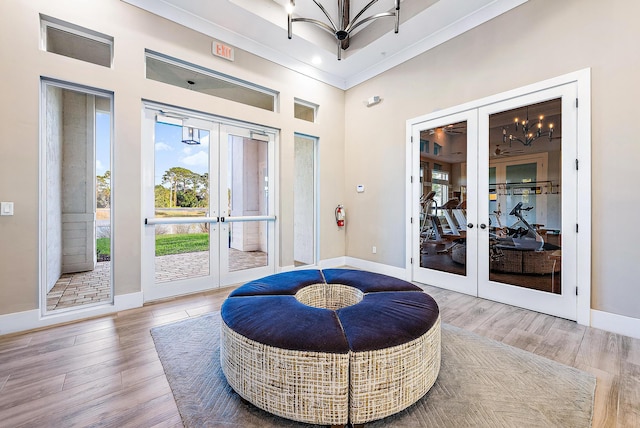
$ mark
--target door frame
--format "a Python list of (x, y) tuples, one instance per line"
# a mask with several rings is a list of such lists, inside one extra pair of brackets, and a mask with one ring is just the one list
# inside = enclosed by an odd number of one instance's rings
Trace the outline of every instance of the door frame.
[[(221, 263), (210, 263), (210, 275), (191, 279), (179, 280), (163, 284), (164, 290), (159, 290), (155, 283), (155, 258), (148, 254), (154, 254), (155, 248), (151, 248), (150, 234), (152, 229), (147, 224), (147, 218), (153, 218), (153, 213), (148, 210), (151, 203), (149, 185), (153, 189), (155, 156), (142, 154), (142, 173), (141, 188), (143, 205), (141, 223), (142, 248), (141, 253), (141, 281), (144, 302), (221, 288), (251, 279), (257, 278), (266, 274), (264, 269), (259, 269), (259, 275), (244, 275), (240, 273), (221, 273)], [(141, 108), (142, 138), (142, 150), (153, 149), (152, 142), (154, 137), (153, 132), (146, 124), (148, 110), (192, 120), (194, 124), (202, 121), (212, 123), (210, 139), (216, 138), (220, 145), (228, 143), (222, 140), (223, 127), (246, 130), (248, 136), (252, 133), (263, 136), (268, 136), (274, 149), (268, 152), (269, 172), (269, 188), (272, 195), (269, 206), (274, 227), (269, 227), (270, 231), (269, 237), (270, 241), (267, 267), (271, 268), (270, 273), (275, 273), (277, 269), (276, 262), (279, 258), (279, 244), (278, 199), (279, 191), (278, 187), (279, 167), (278, 160), (279, 130), (247, 122), (237, 121), (206, 113), (198, 112), (184, 108), (147, 101), (143, 101)], [(222, 217), (227, 217), (218, 211), (205, 219), (212, 225), (210, 233), (213, 233), (213, 228), (223, 228)], [(210, 239), (210, 258), (220, 257), (221, 240)], [(217, 191), (210, 195), (210, 207), (215, 202), (216, 208), (223, 197)], [(200, 278), (215, 279), (211, 285), (206, 287), (193, 285)], [(210, 159), (219, 160), (223, 153), (216, 142), (217, 154), (210, 152)], [(220, 179), (211, 177), (211, 181), (217, 188), (220, 184)]]
[[(413, 280), (413, 263), (418, 263), (418, 260), (413, 260), (413, 250), (417, 237), (414, 233), (413, 219), (419, 218), (419, 201), (414, 198), (414, 187), (419, 185), (419, 169), (414, 169), (414, 144), (419, 144), (419, 140), (412, 143), (412, 130), (414, 125), (441, 117), (486, 106), (559, 86), (575, 83), (577, 90), (577, 118), (576, 141), (577, 148), (576, 163), (579, 167), (577, 178), (577, 207), (576, 219), (578, 230), (576, 237), (576, 266), (577, 304), (576, 320), (579, 324), (590, 325), (591, 278), (591, 123), (591, 70), (588, 68), (556, 77), (459, 105), (407, 120), (406, 125), (406, 152), (405, 163), (407, 172), (405, 193), (406, 197), (406, 208), (408, 215), (405, 229), (406, 233), (405, 270), (407, 279)], [(431, 284), (445, 288), (442, 284)]]
[[(115, 182), (115, 176), (114, 135), (114, 92), (47, 77), (41, 77), (39, 82), (40, 94), (39, 141), (39, 166), (38, 245), (39, 271), (38, 276), (39, 288), (39, 312), (42, 319), (49, 317), (58, 317), (63, 313), (72, 313), (102, 307), (115, 305), (115, 261), (114, 252), (116, 235), (115, 208), (115, 200), (113, 193)], [(47, 230), (49, 229), (47, 211), (48, 202), (47, 197), (48, 187), (47, 146), (48, 142), (46, 129), (47, 121), (47, 87), (52, 87), (84, 94), (107, 98), (110, 100), (109, 151), (111, 177), (110, 182), (111, 193), (110, 198), (110, 256), (109, 290), (110, 296), (108, 301), (96, 303), (87, 303), (69, 308), (49, 310), (47, 309), (48, 279), (48, 260), (47, 256), (48, 248)], [(93, 138), (92, 162), (95, 162), (96, 139), (95, 128), (95, 114), (97, 110), (94, 103), (92, 128)], [(95, 192), (95, 173), (93, 177), (93, 186)], [(95, 214), (93, 230), (95, 234)]]

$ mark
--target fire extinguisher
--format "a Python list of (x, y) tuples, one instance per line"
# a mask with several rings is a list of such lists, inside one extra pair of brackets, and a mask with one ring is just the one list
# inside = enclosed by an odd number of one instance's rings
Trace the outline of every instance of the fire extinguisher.
[(335, 210), (335, 216), (336, 222), (338, 227), (344, 227), (345, 225), (345, 218), (346, 214), (343, 205), (338, 205)]

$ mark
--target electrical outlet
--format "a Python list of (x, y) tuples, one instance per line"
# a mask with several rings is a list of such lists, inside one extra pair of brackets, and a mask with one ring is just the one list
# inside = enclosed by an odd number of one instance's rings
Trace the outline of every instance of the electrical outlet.
[(372, 249), (372, 253), (375, 254), (377, 253), (377, 249), (376, 246), (373, 246)]

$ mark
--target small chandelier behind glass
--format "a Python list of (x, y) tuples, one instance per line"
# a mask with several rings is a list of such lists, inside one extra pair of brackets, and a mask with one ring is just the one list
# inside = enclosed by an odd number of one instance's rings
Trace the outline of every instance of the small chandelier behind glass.
[[(350, 0), (337, 0), (339, 15), (334, 20), (319, 0), (298, 0), (301, 1), (313, 1), (323, 13), (329, 22), (325, 22), (310, 18), (298, 17), (293, 19), (293, 12), (295, 5), (295, 0), (290, 0), (287, 7), (288, 19), (288, 38), (292, 39), (292, 22), (305, 22), (313, 24), (332, 34), (337, 39), (337, 59), (342, 60), (342, 51), (349, 47), (349, 39), (353, 31), (360, 26), (370, 21), (385, 17), (395, 17), (395, 26), (394, 31), (397, 35), (399, 28), (400, 0), (393, 0), (393, 11), (379, 13), (360, 19), (365, 12), (380, 0), (372, 0), (357, 13), (353, 19), (351, 19)], [(336, 0), (328, 0), (335, 2)]]
[(540, 114), (537, 123), (530, 123), (528, 115), (528, 109), (527, 107), (526, 119), (521, 121), (517, 117), (514, 119), (515, 131), (518, 132), (518, 128), (520, 127), (522, 131), (522, 137), (516, 136), (512, 134), (507, 135), (507, 131), (504, 126), (502, 130), (503, 134), (503, 143), (509, 142), (510, 148), (512, 142), (515, 141), (519, 142), (525, 146), (531, 146), (535, 140), (541, 137), (548, 137), (549, 141), (551, 142), (554, 130), (554, 125), (550, 123), (547, 130), (543, 130), (543, 122), (544, 116)]

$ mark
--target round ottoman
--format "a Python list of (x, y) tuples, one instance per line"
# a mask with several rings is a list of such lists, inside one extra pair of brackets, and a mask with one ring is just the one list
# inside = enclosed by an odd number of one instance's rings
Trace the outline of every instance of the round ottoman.
[(221, 366), (229, 384), (240, 396), (265, 411), (290, 419), (308, 423), (329, 425), (362, 424), (397, 413), (419, 400), (434, 384), (440, 368), (440, 318), (437, 303), (418, 287), (400, 279), (364, 271), (345, 269), (295, 271), (278, 274), (247, 283), (232, 292), (222, 307), (221, 348), (220, 352)]

